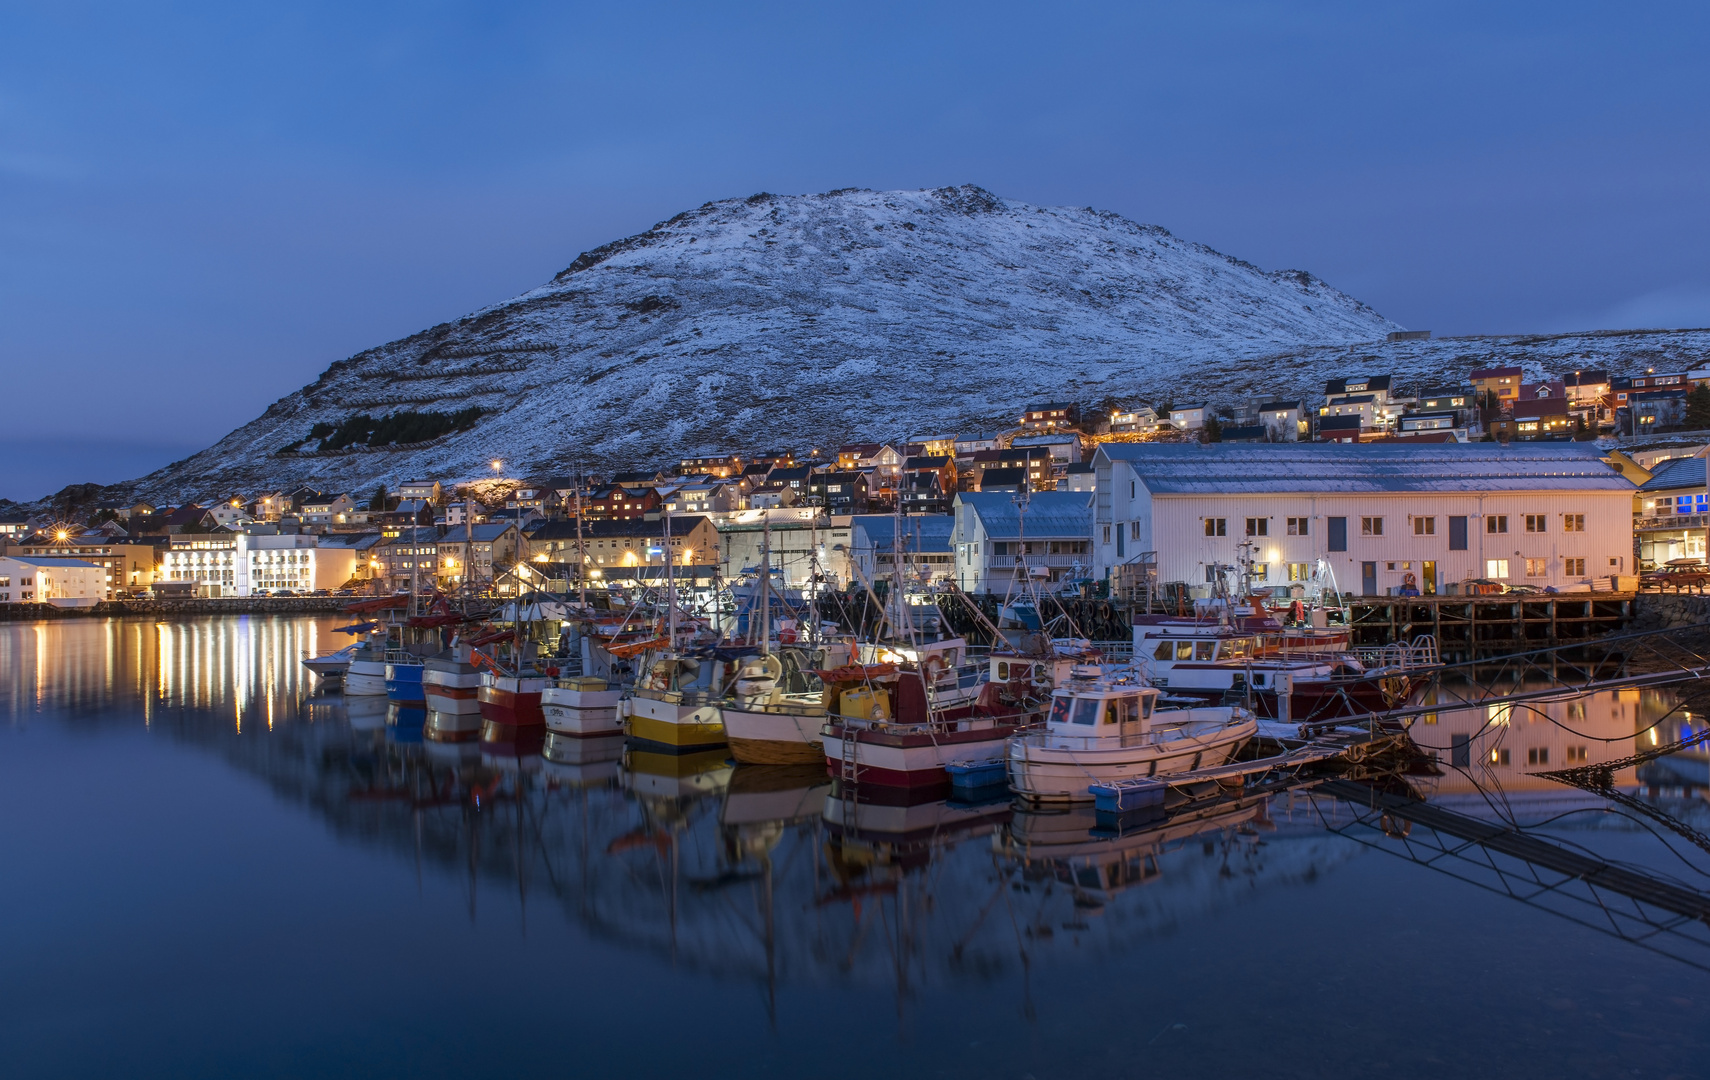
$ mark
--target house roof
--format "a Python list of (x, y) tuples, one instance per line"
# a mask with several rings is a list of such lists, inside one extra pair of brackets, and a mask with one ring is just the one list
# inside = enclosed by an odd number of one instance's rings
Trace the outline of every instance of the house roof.
[(978, 516), (987, 536), (994, 539), (1012, 539), (1024, 537), (1085, 539), (1091, 536), (1093, 492), (1034, 492), (1026, 502), (1025, 514), (1013, 495), (1006, 493), (963, 493), (957, 496), (957, 502), (964, 507), (971, 507)]
[[(496, 541), (507, 532), (516, 528), (516, 523), (511, 521), (491, 522), (474, 525), (466, 539), (464, 525), (450, 526), (441, 538), (441, 543), (459, 543), (464, 542), (485, 543)], [(573, 531), (575, 525), (572, 521), (571, 526)]]
[(1264, 445), (1175, 443), (1139, 444), (1101, 444), (1099, 452), (1109, 460), (1127, 462), (1153, 494), (1547, 491), (1632, 491), (1633, 485), (1602, 460), (1596, 447), (1572, 443), (1383, 444), (1342, 445), (1286, 443)]
[(1567, 410), (1567, 403), (1564, 397), (1548, 397), (1544, 398), (1522, 398), (1514, 402), (1511, 413), (1516, 419), (1558, 415), (1566, 416)]
[(1007, 485), (1021, 487), (1025, 486), (1027, 482), (1027, 470), (1019, 467), (1005, 467), (1001, 468), (987, 468), (982, 471), (980, 482), (982, 487), (991, 487)]
[(1323, 432), (1328, 431), (1344, 432), (1351, 431), (1357, 432), (1360, 428), (1362, 423), (1362, 417), (1356, 416), (1345, 416), (1323, 417), (1319, 419), (1317, 426), (1319, 431)]
[(1238, 442), (1242, 441), (1255, 442), (1262, 442), (1266, 441), (1269, 429), (1262, 425), (1248, 425), (1222, 428), (1221, 437), (1223, 441)]
[(1270, 412), (1284, 412), (1292, 410), (1297, 411), (1301, 409), (1301, 403), (1297, 401), (1292, 402), (1280, 401), (1278, 402), (1268, 402), (1259, 406), (1259, 412), (1263, 413)]
[(1659, 463), (1650, 478), (1639, 487), (1639, 491), (1655, 491), (1685, 488), (1701, 488), (1706, 486), (1706, 458), (1686, 457), (1669, 459)]
[(951, 463), (951, 457), (940, 455), (932, 456), (913, 456), (908, 458), (904, 466), (905, 470), (932, 470), (941, 469)]
[(1519, 378), (1523, 373), (1521, 367), (1497, 367), (1493, 368), (1473, 370), (1470, 374), (1468, 379), (1479, 380), (1502, 377), (1511, 378)]
[(1391, 387), (1392, 376), (1388, 375), (1365, 376), (1329, 380), (1326, 385), (1326, 397), (1348, 393), (1349, 384), (1354, 384), (1369, 392), (1388, 391)]

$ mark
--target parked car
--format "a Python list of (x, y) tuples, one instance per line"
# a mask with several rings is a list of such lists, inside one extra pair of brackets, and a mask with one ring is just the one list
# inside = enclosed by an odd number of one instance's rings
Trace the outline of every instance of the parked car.
[(1685, 558), (1672, 560), (1661, 567), (1640, 576), (1640, 587), (1679, 590), (1686, 588), (1699, 589), (1710, 583), (1710, 569), (1700, 560)]

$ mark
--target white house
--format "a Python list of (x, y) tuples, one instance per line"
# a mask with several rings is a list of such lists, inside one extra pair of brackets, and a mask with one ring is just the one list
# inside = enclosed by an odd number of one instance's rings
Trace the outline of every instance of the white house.
[(1303, 413), (1300, 402), (1277, 401), (1264, 403), (1259, 408), (1259, 422), (1266, 430), (1269, 442), (1288, 442), (1299, 441), (1309, 434), (1310, 421)]
[(105, 567), (81, 559), (13, 556), (0, 558), (0, 603), (44, 603), (59, 607), (92, 607), (107, 596), (107, 571)]
[(1586, 587), (1592, 579), (1633, 573), (1632, 485), (1585, 444), (1295, 444), (1102, 444), (1095, 458), (1094, 545), (1099, 576), (1125, 564), (1155, 563), (1158, 581), (1204, 585), (1224, 568), (1250, 564), (1255, 588), (1310, 581), (1323, 563), (1340, 590), (1381, 596), (1412, 582), (1427, 595), (1475, 577), (1547, 587)]
[(1170, 409), (1168, 415), (1169, 423), (1178, 429), (1186, 431), (1203, 429), (1208, 413), (1208, 404), (1204, 402), (1177, 405)]
[(954, 523), (950, 539), (955, 555), (955, 578), (963, 591), (1005, 594), (1031, 577), (1054, 583), (1070, 577), (1090, 575), (1092, 566), (1091, 537), (1093, 495), (1086, 492), (1061, 491), (1035, 492), (1023, 499), (1008, 493), (966, 492), (958, 494), (952, 508)]

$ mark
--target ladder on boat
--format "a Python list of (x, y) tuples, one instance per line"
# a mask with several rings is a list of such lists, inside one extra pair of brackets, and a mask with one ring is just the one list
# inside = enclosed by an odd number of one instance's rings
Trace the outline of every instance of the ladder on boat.
[(858, 782), (860, 769), (856, 758), (859, 742), (856, 729), (846, 721), (841, 727), (841, 750), (839, 777), (842, 786), (853, 788)]

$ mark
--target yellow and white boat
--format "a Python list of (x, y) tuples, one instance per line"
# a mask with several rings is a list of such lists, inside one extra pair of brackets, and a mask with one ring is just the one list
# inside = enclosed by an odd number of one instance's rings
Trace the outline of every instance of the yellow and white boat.
[(714, 664), (668, 654), (653, 659), (638, 683), (626, 692), (619, 706), (628, 738), (651, 749), (678, 753), (720, 748), (727, 745), (720, 698), (714, 680)]

